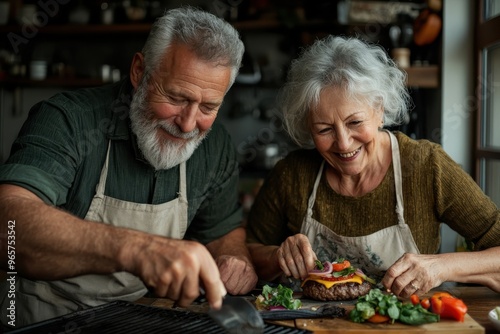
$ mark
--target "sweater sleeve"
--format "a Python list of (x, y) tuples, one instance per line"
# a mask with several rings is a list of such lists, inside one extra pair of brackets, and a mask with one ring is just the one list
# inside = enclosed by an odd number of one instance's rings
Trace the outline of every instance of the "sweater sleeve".
[(434, 174), (434, 178), (437, 213), (443, 223), (445, 223), (451, 228), (468, 240), (474, 242), (474, 248), (478, 250), (496, 246), (500, 246), (500, 211), (495, 204), (482, 190), (476, 183), (469, 174), (464, 171), (461, 166), (452, 160), (441, 147), (436, 146), (432, 159)]
[(286, 200), (284, 196), (284, 186), (291, 182), (287, 179), (286, 166), (286, 161), (280, 160), (269, 174), (256, 197), (248, 216), (247, 235), (247, 242), (254, 242), (269, 245), (279, 245), (290, 234), (283, 222), (285, 221), (285, 212), (284, 208)]
[(300, 232), (302, 222), (307, 210), (307, 201), (309, 196), (322, 159), (320, 155), (314, 150), (301, 149), (292, 152), (284, 159), (278, 162), (266, 179), (255, 200), (248, 217), (248, 241), (262, 243), (268, 245), (279, 245), (288, 237)]

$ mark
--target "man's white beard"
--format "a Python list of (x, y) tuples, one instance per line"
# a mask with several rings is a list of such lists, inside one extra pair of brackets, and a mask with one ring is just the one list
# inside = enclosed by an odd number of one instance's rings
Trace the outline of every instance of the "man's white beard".
[[(138, 87), (132, 99), (130, 110), (131, 127), (137, 138), (138, 146), (145, 158), (156, 170), (169, 169), (189, 159), (195, 150), (211, 129), (200, 133), (198, 127), (188, 133), (182, 132), (177, 125), (167, 120), (160, 120), (156, 119), (147, 104), (147, 82), (143, 81)], [(161, 137), (158, 131), (165, 131), (174, 137), (186, 139), (186, 141), (178, 142), (170, 141)]]

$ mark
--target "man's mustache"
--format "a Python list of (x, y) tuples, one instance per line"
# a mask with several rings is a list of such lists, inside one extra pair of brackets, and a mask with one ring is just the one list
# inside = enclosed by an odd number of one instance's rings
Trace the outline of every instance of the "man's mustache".
[(187, 139), (191, 139), (196, 137), (199, 136), (200, 132), (198, 128), (196, 128), (192, 131), (188, 132), (183, 132), (175, 125), (166, 121), (158, 121), (155, 127), (156, 129), (160, 128), (162, 129), (171, 135), (178, 138)]

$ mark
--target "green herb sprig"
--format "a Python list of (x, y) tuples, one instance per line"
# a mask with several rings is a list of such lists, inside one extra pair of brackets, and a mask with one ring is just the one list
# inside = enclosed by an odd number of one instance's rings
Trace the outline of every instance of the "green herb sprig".
[(261, 296), (263, 297), (261, 304), (267, 308), (275, 306), (282, 306), (288, 309), (294, 310), (298, 309), (302, 306), (301, 299), (293, 299), (293, 290), (280, 284), (276, 287), (272, 287), (268, 285), (264, 285)]
[(352, 321), (359, 323), (364, 322), (377, 313), (389, 317), (392, 323), (398, 321), (410, 325), (420, 325), (426, 323), (438, 322), (440, 318), (439, 315), (433, 313), (423, 308), (420, 304), (416, 305), (409, 303), (403, 303), (393, 294), (385, 294), (379, 289), (372, 289), (366, 296), (359, 297), (353, 310), (350, 312), (349, 317)]

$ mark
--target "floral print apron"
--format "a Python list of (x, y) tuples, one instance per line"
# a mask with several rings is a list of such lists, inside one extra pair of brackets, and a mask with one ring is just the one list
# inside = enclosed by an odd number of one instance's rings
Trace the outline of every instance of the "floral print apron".
[(348, 259), (352, 265), (363, 270), (367, 275), (376, 279), (382, 278), (388, 268), (405, 253), (420, 253), (415, 243), (409, 227), (404, 220), (401, 165), (398, 141), (392, 132), (386, 131), (390, 135), (394, 170), (396, 197), (396, 211), (398, 218), (398, 224), (383, 229), (369, 235), (354, 237), (348, 237), (339, 235), (312, 217), (312, 210), (316, 197), (317, 189), (323, 172), (325, 161), (323, 161), (315, 181), (313, 189), (308, 201), (307, 213), (303, 221), (301, 232), (307, 236), (318, 258), (322, 261), (333, 261), (338, 258)]

